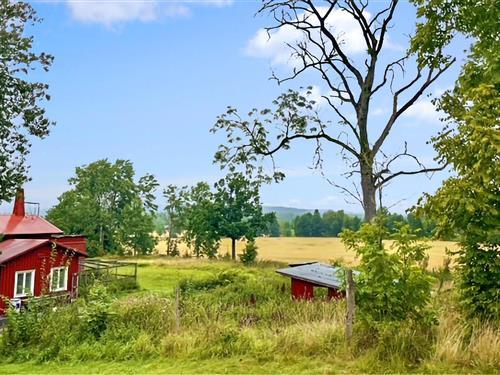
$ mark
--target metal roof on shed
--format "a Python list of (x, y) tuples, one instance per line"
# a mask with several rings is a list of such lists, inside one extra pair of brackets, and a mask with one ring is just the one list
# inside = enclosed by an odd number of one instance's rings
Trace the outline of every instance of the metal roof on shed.
[(342, 286), (342, 279), (343, 269), (326, 264), (316, 262), (288, 268), (280, 269), (276, 271), (277, 273), (314, 284), (320, 286), (338, 288)]
[(29, 216), (7, 215), (0, 215), (0, 234), (5, 235), (18, 235), (41, 234), (62, 234), (63, 231), (39, 216)]

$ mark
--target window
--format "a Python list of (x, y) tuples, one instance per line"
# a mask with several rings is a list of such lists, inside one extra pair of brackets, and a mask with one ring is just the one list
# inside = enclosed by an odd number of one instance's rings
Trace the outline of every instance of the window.
[(66, 267), (58, 267), (56, 268), (52, 268), (51, 273), (51, 285), (50, 290), (53, 291), (62, 291), (67, 290), (67, 284), (68, 268)]
[(19, 271), (15, 273), (15, 278), (14, 297), (25, 297), (29, 295), (33, 295), (34, 293), (35, 270), (30, 270), (26, 271)]

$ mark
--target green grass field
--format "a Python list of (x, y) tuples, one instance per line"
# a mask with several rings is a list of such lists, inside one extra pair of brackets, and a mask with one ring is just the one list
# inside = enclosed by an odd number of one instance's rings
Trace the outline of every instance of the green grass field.
[[(0, 360), (0, 373), (10, 374), (19, 373), (73, 374), (92, 373), (124, 374), (139, 373), (267, 373), (302, 373), (306, 374), (411, 372), (420, 373), (495, 373), (499, 371), (500, 335), (489, 328), (477, 332), (473, 342), (465, 344), (461, 326), (452, 309), (439, 314), (440, 325), (432, 341), (431, 354), (417, 364), (409, 364), (398, 356), (398, 351), (419, 350), (404, 347), (413, 340), (421, 340), (415, 332), (390, 342), (396, 355), (386, 358), (376, 342), (374, 349), (365, 348), (353, 352), (343, 344), (343, 304), (321, 302), (294, 302), (289, 299), (289, 280), (273, 272), (280, 265), (269, 262), (249, 269), (235, 262), (161, 257), (137, 257), (140, 289), (118, 297), (115, 303), (119, 307), (112, 330), (98, 341), (65, 343), (55, 359), (46, 359), (44, 348), (41, 354), (31, 358), (28, 351), (25, 359), (13, 358)], [(239, 287), (240, 283), (193, 293), (183, 306), (184, 315), (178, 331), (172, 323), (172, 300), (173, 292), (179, 281), (186, 278), (195, 281), (212, 280), (223, 272), (236, 272), (247, 280)], [(244, 287), (256, 294), (258, 302), (256, 307), (249, 306)], [(46, 331), (69, 329), (66, 325), (56, 323)], [(281, 291), (281, 284), (286, 284), (288, 289)], [(52, 343), (52, 337), (46, 337), (47, 342)], [(168, 314), (160, 319), (159, 314)]]

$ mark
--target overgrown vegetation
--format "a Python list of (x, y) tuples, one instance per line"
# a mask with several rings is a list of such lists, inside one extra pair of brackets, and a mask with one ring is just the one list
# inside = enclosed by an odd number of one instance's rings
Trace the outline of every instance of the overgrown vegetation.
[[(9, 324), (1, 339), (0, 350), (2, 362), (71, 364), (118, 361), (139, 361), (143, 364), (163, 361), (207, 363), (212, 361), (220, 366), (218, 371), (241, 361), (249, 372), (263, 372), (262, 364), (279, 363), (285, 368), (286, 363), (336, 362), (330, 365), (332, 369), (372, 372), (393, 371), (450, 371), (460, 368), (464, 371), (494, 372), (499, 370), (500, 336), (494, 326), (463, 321), (457, 311), (453, 293), (447, 292), (434, 296), (429, 303), (436, 308), (438, 325), (424, 330), (411, 319), (377, 325), (377, 331), (360, 322), (355, 328), (355, 336), (350, 347), (344, 342), (344, 324), (345, 306), (343, 301), (328, 302), (321, 296), (312, 302), (291, 301), (288, 281), (273, 273), (276, 265), (259, 264), (255, 267), (244, 267), (231, 262), (188, 261), (193, 276), (168, 281), (177, 283), (181, 290), (179, 304), (171, 289), (156, 293), (145, 291), (124, 295), (114, 295), (102, 284), (97, 284), (92, 293), (70, 305), (38, 307), (21, 314), (9, 312)], [(182, 260), (174, 261), (158, 260), (140, 268), (145, 281), (153, 269), (161, 269), (165, 282), (178, 269), (183, 269)], [(252, 368), (247, 362), (251, 357), (254, 364)], [(314, 372), (306, 367), (300, 371)], [(244, 367), (235, 366), (236, 372)], [(156, 370), (162, 371), (160, 362)]]

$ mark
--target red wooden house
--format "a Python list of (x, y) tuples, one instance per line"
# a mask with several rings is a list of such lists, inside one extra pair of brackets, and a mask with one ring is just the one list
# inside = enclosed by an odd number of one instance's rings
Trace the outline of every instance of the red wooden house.
[(26, 215), (23, 190), (17, 194), (12, 215), (0, 215), (0, 278), (0, 315), (4, 314), (8, 301), (17, 305), (30, 296), (36, 297), (48, 294), (56, 294), (76, 296), (78, 284), (78, 274), (82, 269), (84, 260), (87, 255), (86, 248), (86, 238), (82, 236), (65, 236), (61, 230), (39, 216)]

